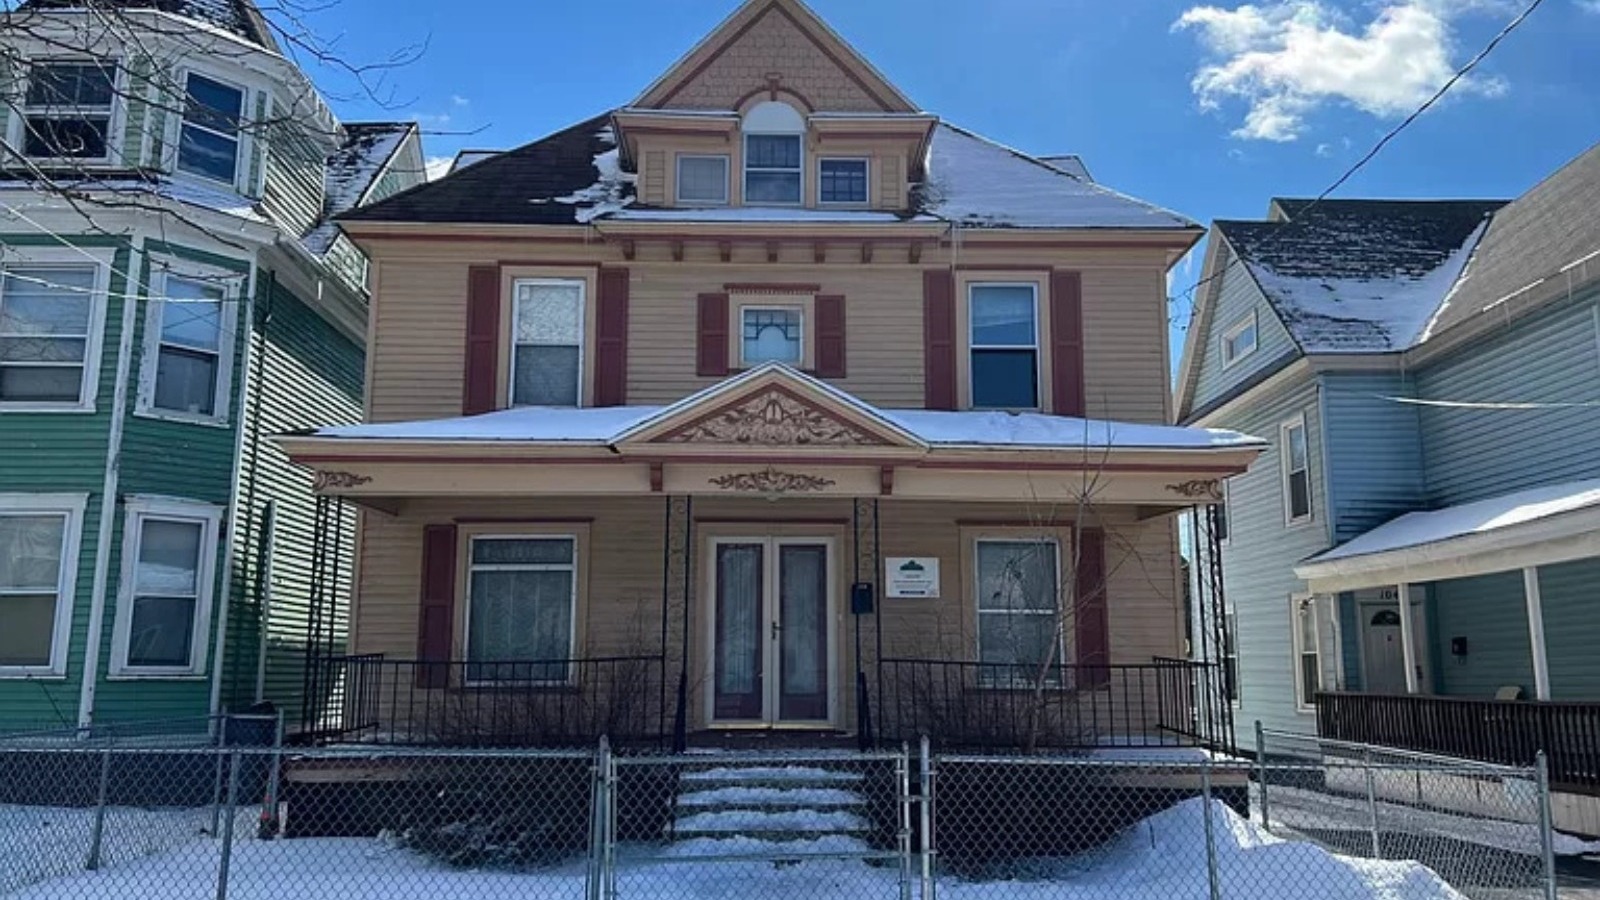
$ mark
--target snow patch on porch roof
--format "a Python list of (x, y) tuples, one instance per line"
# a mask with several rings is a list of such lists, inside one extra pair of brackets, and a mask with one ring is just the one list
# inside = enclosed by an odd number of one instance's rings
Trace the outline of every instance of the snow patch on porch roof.
[(658, 414), (664, 408), (656, 406), (582, 408), (521, 407), (480, 415), (443, 419), (331, 427), (315, 430), (311, 436), (344, 439), (453, 442), (490, 441), (511, 441), (541, 443), (578, 443), (607, 446), (615, 436)]
[(1471, 535), (1483, 534), (1600, 505), (1600, 478), (1544, 486), (1434, 511), (1409, 513), (1307, 561), (1304, 565), (1329, 562), (1433, 544)]

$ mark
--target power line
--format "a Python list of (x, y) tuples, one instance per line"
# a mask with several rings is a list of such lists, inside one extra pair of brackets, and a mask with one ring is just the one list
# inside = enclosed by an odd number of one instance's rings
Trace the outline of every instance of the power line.
[[(1304, 207), (1296, 212), (1297, 219), (1304, 216), (1346, 183), (1366, 166), (1390, 143), (1440, 100), (1479, 65), (1537, 9), (1543, 4), (1544, 0), (1531, 0), (1528, 6), (1515, 16), (1476, 54), (1461, 67), (1431, 96), (1414, 111), (1380, 138), (1367, 152)], [(1179, 298), (1191, 300), (1199, 289), (1227, 274), (1242, 258), (1235, 253), (1222, 268), (1192, 285)], [(1277, 239), (1294, 220), (1284, 220), (1255, 246), (1257, 250)]]

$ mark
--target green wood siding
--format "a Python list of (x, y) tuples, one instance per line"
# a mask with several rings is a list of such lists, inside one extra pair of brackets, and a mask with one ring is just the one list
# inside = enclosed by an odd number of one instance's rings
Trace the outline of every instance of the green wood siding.
[(262, 201), (267, 211), (291, 237), (301, 237), (322, 219), (324, 207), (325, 156), (309, 139), (298, 124), (290, 124), (269, 129), (267, 137), (265, 183)]

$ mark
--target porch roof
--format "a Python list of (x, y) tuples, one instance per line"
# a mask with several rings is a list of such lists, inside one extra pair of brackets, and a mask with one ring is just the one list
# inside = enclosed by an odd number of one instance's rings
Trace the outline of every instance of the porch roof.
[(1600, 478), (1543, 486), (1434, 511), (1409, 513), (1296, 566), (1295, 573), (1319, 593), (1483, 575), (1600, 555)]

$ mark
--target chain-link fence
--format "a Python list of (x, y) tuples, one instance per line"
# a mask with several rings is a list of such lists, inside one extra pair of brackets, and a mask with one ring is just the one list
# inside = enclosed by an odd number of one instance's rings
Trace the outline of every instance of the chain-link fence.
[(0, 896), (27, 898), (265, 900), (467, 900), (685, 900), (689, 898), (1004, 900), (1391, 898), (1554, 898), (1547, 799), (1537, 770), (1511, 770), (1263, 733), (1260, 759), (1221, 757), (1193, 748), (1121, 748), (1062, 757), (962, 755), (903, 749), (873, 753), (819, 751), (614, 754), (605, 741), (588, 750), (120, 745), (113, 741), (59, 747), (0, 742)]

